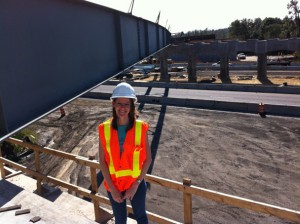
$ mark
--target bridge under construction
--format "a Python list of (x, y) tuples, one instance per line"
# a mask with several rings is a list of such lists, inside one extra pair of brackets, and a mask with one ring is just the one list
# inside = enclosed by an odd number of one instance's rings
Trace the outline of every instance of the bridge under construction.
[[(107, 210), (102, 207), (108, 203), (108, 199), (97, 193), (96, 171), (100, 167), (94, 155), (84, 156), (74, 153), (68, 153), (57, 149), (39, 146), (26, 141), (10, 138), (11, 135), (48, 116), (52, 116), (58, 109), (65, 106), (116, 76), (122, 73), (143, 59), (155, 54), (160, 58), (161, 81), (169, 81), (167, 66), (167, 58), (173, 54), (182, 54), (187, 57), (189, 78), (189, 82), (195, 82), (196, 61), (199, 54), (217, 54), (221, 57), (220, 74), (223, 78), (228, 76), (228, 60), (239, 51), (250, 51), (258, 55), (258, 75), (264, 78), (267, 74), (266, 53), (272, 50), (300, 51), (300, 38), (285, 40), (249, 40), (245, 42), (236, 41), (204, 43), (170, 46), (171, 38), (169, 31), (156, 23), (108, 8), (80, 0), (29, 0), (25, 2), (14, 0), (5, 0), (0, 2), (0, 26), (3, 33), (0, 37), (0, 141), (25, 147), (34, 151), (33, 167), (27, 167), (0, 156), (1, 179), (0, 184), (1, 196), (0, 207), (0, 220), (6, 220), (11, 213), (7, 212), (21, 209), (21, 207), (10, 203), (22, 203), (23, 214), (30, 213), (23, 204), (33, 206), (30, 194), (24, 194), (22, 187), (15, 187), (8, 180), (16, 178), (24, 173), (34, 178), (34, 187), (30, 190), (41, 196), (54, 189), (46, 187), (45, 183), (65, 189), (71, 194), (84, 198), (91, 198), (90, 210), (83, 213), (92, 211), (91, 219), (78, 218), (78, 222), (92, 223), (95, 221), (99, 223), (110, 220), (111, 216)], [(183, 223), (192, 223), (194, 207), (192, 201), (199, 197), (222, 203), (300, 223), (300, 212), (295, 210), (220, 192), (195, 186), (189, 178), (183, 178), (181, 182), (148, 174), (146, 182), (178, 191), (183, 196)], [(91, 189), (45, 174), (42, 167), (45, 154), (68, 160), (68, 164), (75, 163), (90, 171), (87, 175), (90, 181)], [(160, 139), (167, 104), (161, 104), (156, 130), (152, 132)], [(180, 222), (151, 212), (147, 212), (151, 221), (159, 223), (178, 223)], [(55, 223), (66, 223), (67, 216), (55, 210), (51, 204), (51, 213), (64, 218), (55, 218)], [(41, 201), (32, 211), (32, 218), (44, 217), (33, 211), (47, 202)], [(252, 165), (258, 162), (240, 157), (235, 160)], [(294, 178), (299, 176), (298, 170), (290, 173)], [(51, 215), (45, 215), (44, 219), (51, 223)], [(196, 126), (205, 129), (203, 124), (196, 122)], [(268, 170), (277, 170), (272, 166), (267, 166)], [(153, 149), (159, 145), (155, 139)], [(185, 163), (180, 165), (182, 169), (188, 165)], [(7, 187), (15, 190), (10, 194)], [(18, 197), (23, 197), (28, 200), (23, 201)], [(200, 137), (198, 131), (195, 139)], [(235, 166), (243, 166), (240, 162)], [(285, 173), (286, 169), (278, 169)], [(140, 107), (145, 106), (142, 101)], [(129, 206), (128, 213), (132, 212)], [(183, 148), (188, 148), (187, 143)], [(164, 87), (167, 93), (168, 87)]]

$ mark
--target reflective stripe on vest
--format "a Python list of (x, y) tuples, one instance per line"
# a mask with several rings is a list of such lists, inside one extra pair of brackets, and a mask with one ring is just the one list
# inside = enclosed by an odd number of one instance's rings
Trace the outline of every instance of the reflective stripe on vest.
[(133, 170), (127, 169), (129, 170), (124, 170), (116, 171), (113, 163), (111, 151), (110, 147), (111, 131), (111, 120), (107, 120), (109, 121), (104, 122), (104, 135), (106, 143), (106, 149), (109, 155), (110, 162), (109, 165), (109, 169), (110, 175), (115, 175), (117, 179), (118, 177), (131, 176), (132, 178), (136, 178), (140, 175), (141, 171), (139, 167), (140, 165), (140, 155), (142, 127), (142, 121), (138, 120), (136, 120), (135, 125), (135, 149), (133, 155)]

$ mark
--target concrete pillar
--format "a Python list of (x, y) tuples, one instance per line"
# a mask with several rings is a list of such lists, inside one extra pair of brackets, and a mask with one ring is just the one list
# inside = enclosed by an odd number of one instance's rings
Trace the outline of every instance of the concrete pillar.
[(225, 81), (229, 79), (229, 64), (228, 66), (229, 60), (228, 56), (229, 46), (227, 42), (219, 42), (218, 44), (220, 52), (221, 57), (220, 62), (220, 78)]
[(196, 60), (196, 56), (192, 54), (188, 56), (188, 82), (197, 82), (197, 75)]
[(188, 82), (197, 82), (197, 70), (196, 65), (197, 55), (195, 46), (193, 44), (189, 44), (191, 45), (188, 45)]
[(262, 53), (257, 55), (258, 56), (257, 61), (257, 78), (258, 80), (262, 79), (266, 79), (267, 77), (267, 55), (266, 53)]
[(257, 79), (259, 80), (263, 79), (267, 79), (267, 41), (265, 40), (258, 40), (256, 43), (256, 52), (258, 57), (257, 60)]
[(160, 77), (160, 81), (163, 82), (169, 82), (170, 80), (170, 74), (169, 76), (168, 72), (167, 55), (165, 53), (161, 53), (159, 54), (160, 68), (160, 73), (161, 73)]
[(222, 55), (221, 57), (220, 64), (220, 73), (221, 79), (228, 79), (229, 77), (229, 59), (227, 53), (226, 55)]

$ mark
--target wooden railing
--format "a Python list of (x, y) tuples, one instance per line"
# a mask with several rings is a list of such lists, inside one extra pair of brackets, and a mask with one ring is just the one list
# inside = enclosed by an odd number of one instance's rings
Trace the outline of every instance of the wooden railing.
[[(41, 181), (50, 182), (74, 192), (81, 196), (90, 198), (94, 204), (95, 219), (97, 222), (101, 222), (110, 218), (100, 207), (100, 203), (110, 204), (108, 198), (102, 196), (97, 193), (98, 189), (96, 177), (96, 170), (100, 168), (99, 162), (92, 156), (88, 158), (80, 156), (45, 147), (41, 147), (36, 145), (11, 138), (9, 138), (5, 141), (35, 150), (35, 170), (31, 170), (24, 166), (4, 158), (0, 155), (0, 169), (2, 178), (8, 178), (10, 175), (6, 175), (4, 163), (35, 177), (37, 181), (37, 193), (42, 195)], [(184, 179), (182, 183), (151, 175), (147, 175), (145, 181), (182, 192), (183, 196), (184, 214), (184, 223), (192, 223), (192, 196), (199, 196), (218, 202), (242, 208), (245, 208), (253, 211), (267, 214), (297, 222), (300, 222), (300, 211), (293, 210), (260, 202), (255, 201), (223, 193), (202, 188), (192, 185), (190, 179)], [(45, 153), (54, 155), (66, 159), (72, 160), (79, 164), (90, 167), (91, 181), (92, 191), (66, 182), (50, 176), (45, 175), (40, 172), (40, 163), (39, 154), (41, 153)], [(170, 219), (147, 211), (149, 220), (159, 223), (180, 223)], [(128, 206), (128, 211), (132, 213), (132, 208)]]

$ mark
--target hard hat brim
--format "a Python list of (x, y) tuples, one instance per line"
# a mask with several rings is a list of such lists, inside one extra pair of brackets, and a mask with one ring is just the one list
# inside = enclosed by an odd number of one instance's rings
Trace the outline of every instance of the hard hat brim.
[(121, 96), (114, 96), (110, 97), (111, 102), (113, 99), (122, 98), (124, 98), (133, 99), (135, 104), (137, 101), (137, 97)]

